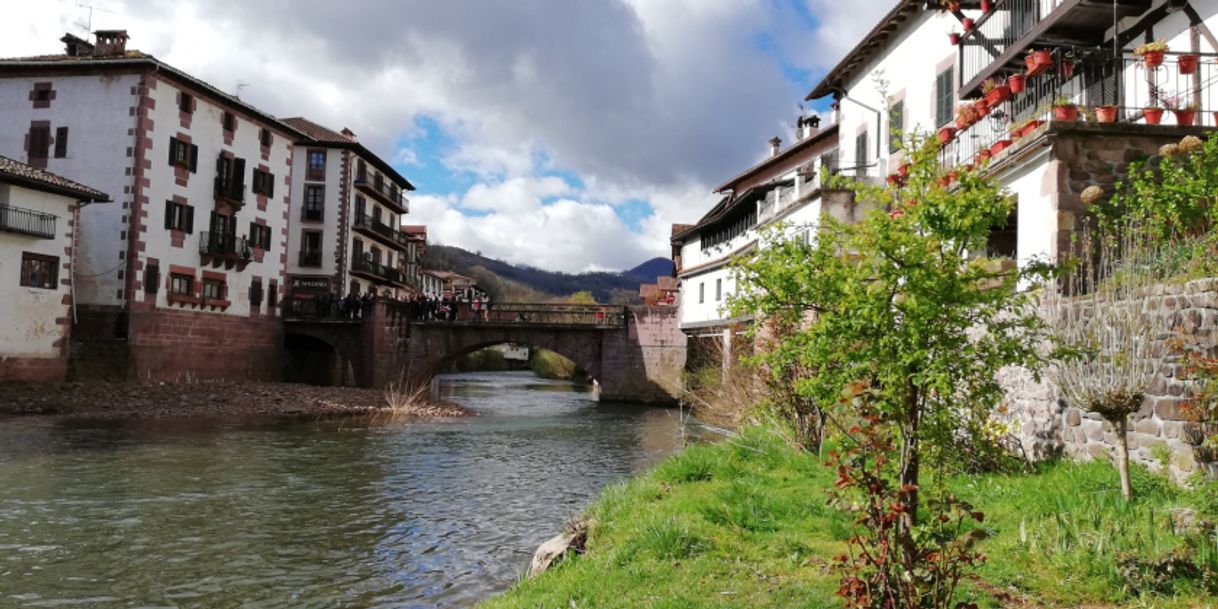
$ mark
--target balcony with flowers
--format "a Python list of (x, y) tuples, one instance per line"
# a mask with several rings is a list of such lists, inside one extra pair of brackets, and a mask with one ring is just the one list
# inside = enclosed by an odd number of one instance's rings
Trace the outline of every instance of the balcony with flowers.
[(969, 169), (1015, 152), (1050, 130), (1067, 126), (1100, 130), (1106, 133), (1153, 134), (1179, 132), (1192, 133), (1218, 127), (1218, 54), (1173, 52), (1160, 42), (1153, 42), (1115, 57), (1111, 51), (1091, 49), (1037, 49), (1027, 53), (1023, 70), (983, 82), (983, 94), (958, 106), (956, 122), (938, 131), (941, 164)]

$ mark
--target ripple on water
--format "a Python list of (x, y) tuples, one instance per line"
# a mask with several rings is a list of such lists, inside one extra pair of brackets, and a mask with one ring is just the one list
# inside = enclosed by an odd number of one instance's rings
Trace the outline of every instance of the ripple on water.
[(673, 451), (679, 437), (677, 416), (669, 411), (597, 403), (591, 394), (573, 385), (515, 373), (480, 373), (443, 378), (440, 393), (480, 412), (477, 418), (409, 425), (372, 426), (346, 421), (285, 424), (212, 422), (160, 427), (143, 422), (91, 424), (14, 420), (0, 424), (0, 594), (1, 606), (174, 607), (254, 606), (261, 607), (462, 607), (514, 584), (536, 545), (554, 533), (604, 487)]

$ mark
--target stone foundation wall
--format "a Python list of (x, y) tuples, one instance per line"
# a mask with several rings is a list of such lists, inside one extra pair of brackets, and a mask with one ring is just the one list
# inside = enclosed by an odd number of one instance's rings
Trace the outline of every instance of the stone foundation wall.
[[(1012, 369), (1003, 372), (1001, 378), (1008, 391), (1007, 408), (1009, 417), (1018, 422), (1017, 438), (1027, 454), (1038, 459), (1060, 453), (1079, 459), (1109, 459), (1116, 444), (1116, 436), (1110, 425), (1097, 415), (1085, 412), (1063, 401), (1057, 388), (1046, 379), (1037, 384), (1026, 370)], [(1218, 474), (1218, 463), (1208, 451), (1197, 449), (1198, 426), (1184, 419), (1181, 409), (1190, 397), (1190, 381), (1181, 379), (1178, 357), (1171, 357), (1145, 398), (1141, 410), (1130, 416), (1129, 442), (1131, 459), (1156, 471), (1163, 468), (1160, 457), (1166, 458), (1169, 473), (1180, 481), (1196, 473)], [(1218, 279), (1204, 279), (1181, 284), (1163, 286), (1162, 293), (1145, 299), (1142, 306), (1161, 310), (1167, 325), (1158, 338), (1158, 348), (1167, 349), (1166, 341), (1177, 336), (1189, 337), (1200, 348), (1211, 354), (1218, 351)]]
[(681, 388), (686, 360), (686, 336), (680, 329), (677, 307), (659, 306), (630, 307), (627, 333), (605, 334), (601, 352), (601, 366), (602, 400), (669, 405), (676, 403)]
[(128, 330), (129, 378), (144, 380), (231, 379), (267, 381), (281, 380), (283, 373), (283, 329), (279, 317), (246, 318), (201, 312), (157, 309), (150, 311), (135, 311), (130, 313)]
[(68, 369), (67, 357), (30, 358), (11, 357), (0, 357), (0, 382), (53, 382), (66, 380)]

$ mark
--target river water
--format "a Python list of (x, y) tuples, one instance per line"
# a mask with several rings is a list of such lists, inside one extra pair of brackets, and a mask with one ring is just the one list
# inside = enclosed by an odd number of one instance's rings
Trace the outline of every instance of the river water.
[(606, 486), (647, 467), (679, 447), (682, 427), (676, 411), (596, 402), (587, 391), (569, 383), (540, 380), (527, 373), (472, 373), (442, 378), (440, 393), (477, 411), (480, 417), (413, 424), (374, 425), (366, 422), (139, 420), (88, 424), (41, 419), (0, 419), (0, 607), (321, 607), (466, 607), (515, 583), (537, 545), (557, 532)]

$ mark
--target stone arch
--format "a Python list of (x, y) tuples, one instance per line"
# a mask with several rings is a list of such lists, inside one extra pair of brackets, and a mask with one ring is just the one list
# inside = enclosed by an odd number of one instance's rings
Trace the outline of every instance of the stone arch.
[(298, 324), (287, 326), (283, 337), (284, 365), (283, 377), (284, 381), (326, 386), (351, 386), (359, 384), (362, 368), (366, 365), (361, 356), (360, 337), (348, 327), (336, 328)]
[(582, 361), (576, 359), (579, 355), (573, 356), (546, 345), (530, 343), (526, 341), (517, 341), (496, 341), (466, 345), (459, 351), (441, 356), (434, 360), (429, 371), (429, 376), (434, 376), (448, 370), (451, 365), (463, 357), (485, 348), (507, 343), (527, 345), (532, 348), (541, 348), (555, 352), (571, 361), (592, 379), (599, 382), (598, 376), (600, 365), (600, 361)]
[(458, 358), (482, 348), (503, 343), (525, 344), (553, 351), (571, 360), (593, 378), (602, 383), (602, 353), (603, 331), (593, 329), (583, 330), (536, 328), (498, 328), (494, 327), (426, 325), (413, 327), (406, 364), (408, 378), (414, 384), (426, 383)]

